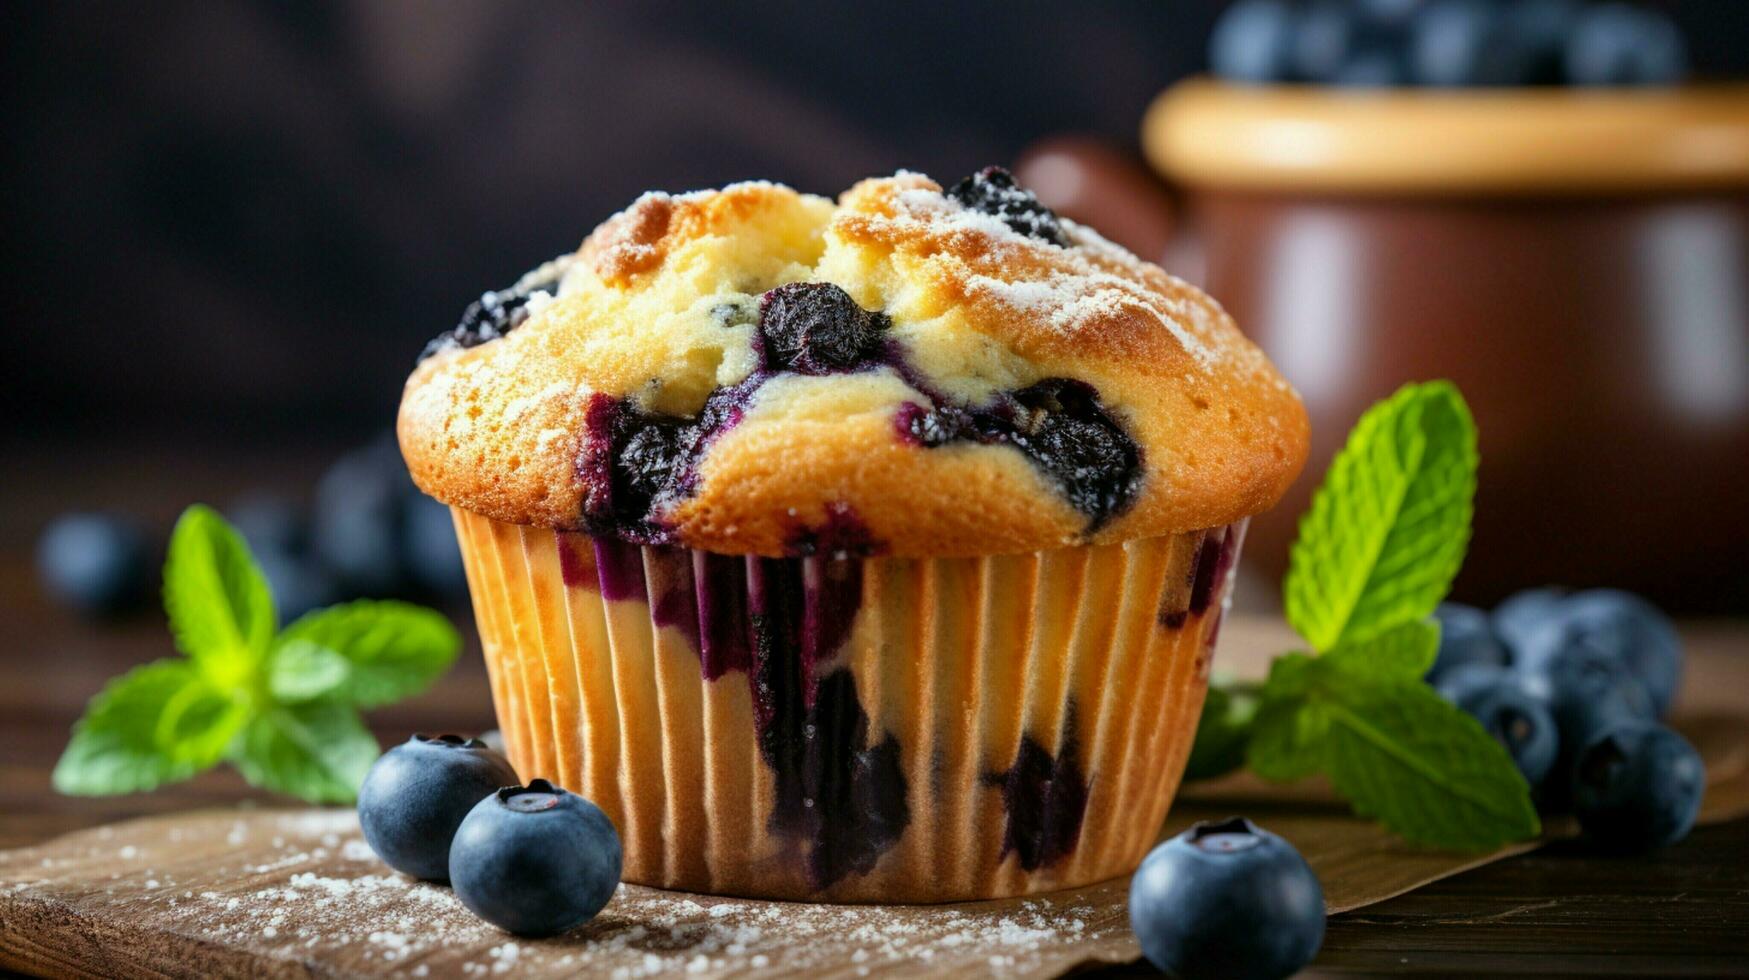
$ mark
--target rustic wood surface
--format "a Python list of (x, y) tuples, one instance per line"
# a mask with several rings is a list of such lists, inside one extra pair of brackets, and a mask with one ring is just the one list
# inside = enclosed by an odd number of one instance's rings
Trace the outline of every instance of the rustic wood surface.
[[(35, 972), (72, 975), (453, 976), (505, 971), (527, 976), (688, 974), (706, 976), (840, 977), (912, 975), (924, 971), (961, 976), (1051, 977), (1078, 969), (1132, 963), (1139, 954), (1127, 925), (1124, 880), (1035, 898), (939, 906), (809, 906), (684, 894), (626, 885), (597, 920), (561, 938), (518, 941), (476, 920), (444, 887), (414, 882), (386, 870), (364, 845), (351, 810), (327, 808), (226, 808), (153, 816), (69, 834), (43, 845), (0, 853), (0, 963)], [(1175, 809), (1162, 835), (1240, 809), (1293, 841), (1318, 873), (1332, 914), (1361, 909), (1434, 880), (1535, 848), (1529, 843), (1469, 856), (1415, 848), (1354, 817), (1311, 786), (1291, 795), (1241, 778), (1203, 787)], [(1702, 821), (1715, 822), (1749, 814), (1749, 718), (1713, 719), (1685, 727), (1709, 763), (1709, 791)], [(1551, 841), (1570, 835), (1570, 825), (1550, 827)]]
[[(347, 811), (286, 810), (266, 801), (239, 811), (233, 801), (256, 802), (228, 773), (216, 773), (157, 794), (113, 800), (69, 800), (48, 794), (45, 779), (75, 705), (120, 665), (164, 652), (162, 635), (147, 627), (95, 630), (40, 612), (35, 628), (63, 635), (64, 649), (125, 651), (106, 658), (49, 656), (5, 661), (0, 676), (8, 750), (0, 788), (0, 843), (39, 845), (0, 855), (0, 964), (51, 974), (289, 975), (561, 973), (599, 966), (632, 975), (691, 967), (708, 973), (771, 970), (813, 975), (832, 965), (847, 975), (932, 971), (1042, 975), (1124, 962), (1135, 957), (1118, 882), (1040, 900), (917, 910), (793, 906), (681, 896), (628, 886), (597, 922), (570, 936), (537, 944), (514, 940), (471, 919), (445, 890), (389, 876), (363, 848)], [(1242, 778), (1195, 788), (1173, 812), (1168, 831), (1195, 819), (1242, 812), (1291, 837), (1319, 870), (1336, 914), (1316, 970), (1333, 974), (1445, 971), (1725, 974), (1749, 968), (1749, 820), (1703, 829), (1679, 847), (1644, 858), (1598, 858), (1573, 845), (1557, 845), (1414, 891), (1409, 889), (1527, 849), (1469, 858), (1409, 848), (1331, 805), (1318, 786), (1261, 787)], [(1709, 760), (1708, 817), (1718, 821), (1749, 810), (1749, 723), (1731, 715), (1749, 689), (1744, 628), (1730, 624), (1689, 629), (1691, 671), (1683, 702), (1684, 723)], [(470, 729), (490, 725), (478, 664), (472, 655), (430, 695), (372, 719), (389, 739), (416, 727)], [(1238, 620), (1226, 631), (1219, 663), (1252, 674), (1289, 639), (1269, 620)], [(153, 817), (42, 841), (50, 835), (139, 813)]]

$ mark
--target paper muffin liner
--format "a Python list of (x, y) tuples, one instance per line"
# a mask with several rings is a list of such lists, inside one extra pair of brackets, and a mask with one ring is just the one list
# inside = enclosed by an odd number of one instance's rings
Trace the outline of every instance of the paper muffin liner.
[(809, 901), (932, 902), (1012, 896), (1076, 886), (1131, 872), (1155, 839), (1191, 746), (1244, 525), (1087, 548), (969, 559), (731, 557), (505, 524), (454, 511), (497, 712), (511, 760), (524, 780), (543, 776), (598, 803), (621, 831), (626, 881), (694, 892)]

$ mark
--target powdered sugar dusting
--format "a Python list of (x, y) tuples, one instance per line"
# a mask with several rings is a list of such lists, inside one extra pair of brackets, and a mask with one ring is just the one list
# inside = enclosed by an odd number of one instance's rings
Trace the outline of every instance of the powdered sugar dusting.
[[(563, 936), (537, 940), (514, 938), (474, 917), (445, 886), (411, 880), (380, 865), (363, 841), (349, 811), (313, 810), (275, 813), (209, 812), (175, 817), (185, 841), (175, 847), (153, 846), (139, 823), (65, 837), (21, 878), (12, 865), (0, 866), (0, 903), (41, 899), (75, 903), (86, 916), (110, 913), (130, 924), (269, 959), (299, 963), (317, 973), (396, 976), (533, 976), (586, 974), (622, 978), (680, 975), (811, 975), (830, 969), (862, 975), (952, 973), (970, 976), (1015, 976), (1060, 971), (1093, 954), (1079, 951), (1087, 944), (1118, 941), (1127, 930), (1078, 897), (917, 908), (815, 905), (712, 898), (624, 885), (596, 920)], [(92, 889), (74, 866), (105, 869), (108, 889)], [(121, 864), (124, 848), (135, 860)]]
[[(1087, 329), (1125, 311), (1140, 310), (1150, 314), (1205, 370), (1216, 364), (1216, 348), (1204, 340), (1214, 329), (1194, 310), (1174, 310), (1174, 303), (1139, 282), (1142, 260), (1084, 226), (1058, 218), (1072, 244), (1065, 250), (1041, 245), (993, 215), (965, 207), (949, 197), (925, 187), (907, 186), (894, 191), (895, 215), (890, 220), (901, 234), (928, 234), (977, 233), (998, 253), (1023, 248), (1051, 248), (1068, 268), (1052, 271), (1042, 278), (1008, 281), (980, 274), (968, 275), (967, 287), (974, 294), (983, 294), (1021, 313), (1038, 316), (1055, 328), (1069, 333)], [(1138, 269), (1137, 277), (1127, 278), (1102, 269), (1092, 256), (1121, 267)]]

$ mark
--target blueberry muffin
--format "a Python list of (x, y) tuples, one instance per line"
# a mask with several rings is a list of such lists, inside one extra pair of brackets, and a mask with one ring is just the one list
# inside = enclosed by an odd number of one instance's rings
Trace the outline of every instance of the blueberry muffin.
[(1129, 872), (1153, 841), (1185, 763), (1246, 518), (1273, 505), (1303, 465), (1308, 430), (1298, 397), (1209, 297), (1047, 209), (998, 168), (943, 187), (916, 173), (863, 181), (834, 201), (761, 182), (681, 195), (649, 193), (599, 227), (579, 248), (470, 306), (460, 325), (432, 342), (407, 384), (398, 421), (402, 451), (419, 486), (454, 510), (498, 714), (513, 763), (524, 778), (546, 777), (597, 802), (622, 830), (627, 881), (703, 892), (804, 900), (918, 902), (1000, 897), (1077, 885)]

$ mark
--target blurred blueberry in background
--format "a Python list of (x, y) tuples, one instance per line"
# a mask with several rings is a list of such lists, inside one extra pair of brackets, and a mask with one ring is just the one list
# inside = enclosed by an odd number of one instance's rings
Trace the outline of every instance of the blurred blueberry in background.
[[(386, 433), (364, 446), (342, 454), (318, 479), (310, 508), (299, 502), (301, 488), (263, 488), (243, 494), (224, 509), (225, 516), (245, 539), (273, 593), (282, 623), (315, 609), (348, 599), (401, 597), (452, 605), (466, 601), (466, 580), (449, 510), (413, 486), (392, 436)], [(149, 606), (156, 581), (156, 565), (168, 528), (149, 531), (137, 520), (112, 514), (68, 514), (54, 520), (39, 537), (37, 569), (46, 591), (58, 601), (91, 616), (112, 616)]]
[(1216, 25), (1209, 41), (1209, 58), (1212, 71), (1229, 80), (1258, 83), (1285, 80), (1290, 73), (1295, 22), (1294, 11), (1288, 0), (1242, 0), (1228, 9)]
[(448, 507), (414, 489), (403, 497), (401, 557), (406, 574), (414, 585), (430, 593), (451, 598), (465, 595), (467, 586), (456, 530)]
[(155, 559), (157, 552), (146, 533), (132, 520), (115, 514), (79, 513), (64, 515), (53, 520), (39, 537), (36, 558), (40, 580), (51, 596), (86, 615), (96, 617), (116, 616), (138, 608), (148, 600), (156, 581)]
[(1669, 85), (1681, 81), (1687, 70), (1687, 51), (1679, 30), (1660, 13), (1622, 3), (1607, 3), (1587, 9), (1579, 18), (1568, 41), (1564, 63), (1567, 76), (1574, 85), (1595, 86)]
[(1667, 15), (1653, 8), (1622, 3), (1587, 4), (1574, 0), (1245, 0), (1226, 9), (1216, 24), (1209, 43), (1209, 64), (1216, 76), (1241, 82), (1296, 82), (1351, 87), (1496, 87), (1549, 85), (1602, 86), (1669, 85), (1682, 81), (1688, 73), (1687, 49), (1680, 32)]
[(404, 497), (414, 491), (393, 441), (380, 440), (341, 456), (317, 483), (313, 507), (313, 539), (316, 554), (351, 594), (382, 595), (398, 592), (402, 584), (401, 521)]
[(1456, 668), (1469, 665), (1503, 666), (1508, 659), (1506, 651), (1493, 631), (1488, 614), (1481, 609), (1457, 603), (1440, 603), (1434, 615), (1440, 630), (1437, 658), (1425, 679), (1436, 685), (1443, 675)]

